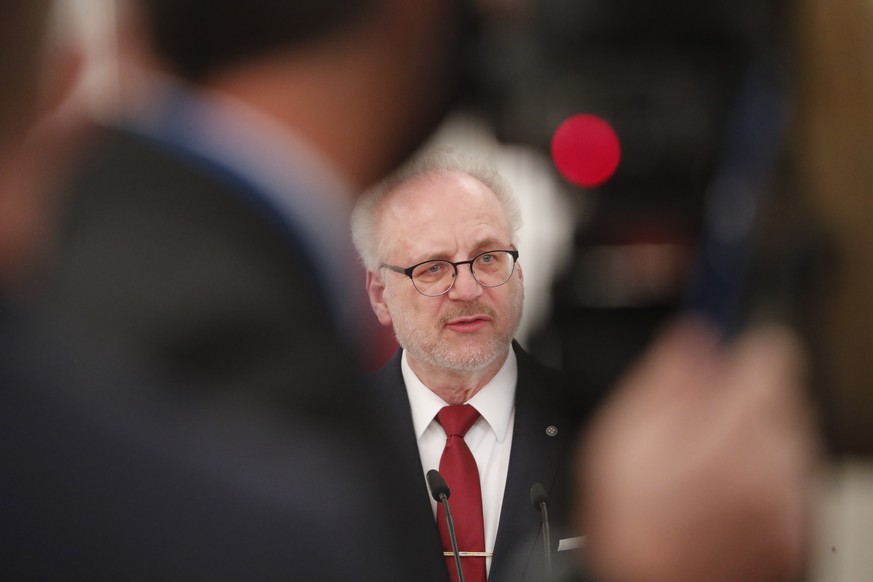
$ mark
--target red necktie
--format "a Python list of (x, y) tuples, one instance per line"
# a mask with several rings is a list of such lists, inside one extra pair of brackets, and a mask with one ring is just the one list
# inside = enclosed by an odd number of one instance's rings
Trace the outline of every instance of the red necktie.
[[(467, 405), (453, 405), (442, 408), (437, 415), (437, 421), (444, 429), (447, 435), (446, 445), (440, 460), (439, 470), (450, 490), (450, 504), (456, 532), (465, 582), (486, 582), (485, 556), (464, 556), (465, 552), (485, 553), (482, 500), (478, 469), (474, 458), (463, 437), (480, 415), (474, 407)], [(452, 582), (459, 582), (452, 552), (452, 547), (446, 521), (444, 507), (440, 503), (437, 514), (437, 523), (444, 551), (448, 553), (445, 558)]]

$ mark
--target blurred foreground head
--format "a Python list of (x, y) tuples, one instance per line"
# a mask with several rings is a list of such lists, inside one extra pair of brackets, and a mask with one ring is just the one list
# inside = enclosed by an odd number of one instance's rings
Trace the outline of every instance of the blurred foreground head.
[(362, 20), (372, 18), (380, 0), (325, 0), (318, 2), (259, 0), (242, 2), (238, 0), (139, 0), (148, 18), (148, 27), (156, 52), (173, 66), (178, 74), (193, 80), (203, 80), (228, 68), (261, 58), (265, 55), (277, 52), (298, 49), (314, 42), (341, 35), (359, 25)]
[(159, 61), (173, 73), (195, 84), (224, 91), (290, 124), (330, 158), (359, 186), (368, 185), (399, 163), (428, 136), (454, 100), (466, 22), (462, 1), (428, 0), (326, 0), (322, 1), (228, 0), (137, 0), (144, 16), (147, 39)]

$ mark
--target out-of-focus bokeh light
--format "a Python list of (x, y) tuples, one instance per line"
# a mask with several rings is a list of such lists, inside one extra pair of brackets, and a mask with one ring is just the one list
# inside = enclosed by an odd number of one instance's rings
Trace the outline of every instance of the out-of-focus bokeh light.
[(552, 139), (551, 150), (553, 162), (563, 177), (575, 185), (590, 188), (598, 186), (610, 179), (618, 167), (621, 155), (620, 143), (616, 133), (609, 123), (594, 115), (588, 114), (577, 114), (566, 119), (556, 130)]

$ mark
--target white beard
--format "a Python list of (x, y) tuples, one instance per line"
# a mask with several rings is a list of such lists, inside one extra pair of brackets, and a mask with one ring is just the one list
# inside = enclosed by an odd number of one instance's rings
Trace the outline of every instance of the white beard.
[(483, 344), (476, 338), (470, 338), (469, 347), (449, 344), (440, 340), (438, 333), (447, 321), (453, 318), (485, 313), (493, 318), (497, 317), (493, 310), (477, 302), (469, 303), (445, 313), (433, 327), (424, 330), (411, 319), (411, 310), (401, 309), (391, 313), (395, 336), (398, 342), (411, 357), (442, 369), (464, 372), (471, 372), (486, 368), (505, 355), (518, 328), (522, 312), (524, 295), (522, 289), (518, 289), (509, 312), (504, 316), (510, 318), (511, 324), (504, 332), (492, 336), (487, 343)]

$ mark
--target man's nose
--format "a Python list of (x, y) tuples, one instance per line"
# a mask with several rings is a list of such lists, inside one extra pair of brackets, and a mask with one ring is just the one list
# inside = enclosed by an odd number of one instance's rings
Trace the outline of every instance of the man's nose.
[(483, 288), (473, 275), (471, 263), (457, 266), (457, 274), (453, 285), (448, 294), (451, 299), (468, 301), (476, 298), (482, 294)]

